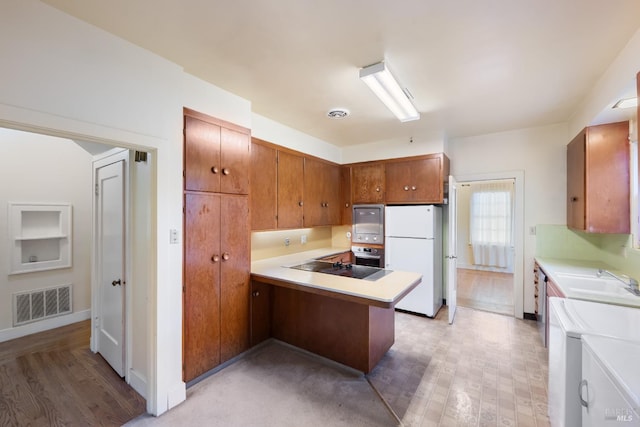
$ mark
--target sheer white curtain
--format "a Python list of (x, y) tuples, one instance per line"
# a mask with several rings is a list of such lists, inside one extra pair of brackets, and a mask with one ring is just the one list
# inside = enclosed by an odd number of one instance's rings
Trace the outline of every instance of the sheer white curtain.
[(514, 206), (513, 202), (514, 190), (514, 180), (506, 181), (491, 181), (471, 184), (470, 221), (470, 233), (474, 264), (482, 266), (505, 268), (509, 271), (513, 271), (513, 232)]

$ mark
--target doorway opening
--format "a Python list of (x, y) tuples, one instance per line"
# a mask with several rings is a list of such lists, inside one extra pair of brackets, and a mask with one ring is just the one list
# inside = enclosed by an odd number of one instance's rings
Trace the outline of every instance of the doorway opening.
[[(97, 375), (110, 375), (104, 368), (110, 369), (99, 356), (90, 352), (90, 341), (85, 337), (91, 334), (90, 319), (94, 318), (96, 292), (92, 285), (94, 262), (92, 247), (92, 207), (94, 190), (91, 177), (92, 163), (97, 155), (118, 149), (109, 144), (77, 141), (70, 135), (55, 136), (24, 130), (16, 130), (0, 127), (0, 141), (5, 162), (16, 164), (15, 168), (3, 168), (12, 180), (0, 195), (0, 199), (53, 202), (61, 200), (71, 202), (73, 211), (73, 257), (72, 267), (29, 274), (6, 276), (5, 292), (10, 293), (32, 288), (46, 287), (50, 283), (69, 283), (73, 284), (72, 313), (65, 316), (34, 322), (20, 329), (6, 324), (0, 340), (16, 344), (28, 339), (36, 347), (38, 342), (45, 342), (60, 332), (59, 327), (67, 328), (82, 325), (81, 343), (73, 349), (82, 358), (92, 362), (87, 364), (97, 369)], [(133, 341), (132, 335), (136, 335), (136, 344), (127, 344), (128, 348), (136, 349), (127, 353), (125, 362), (126, 372), (118, 372), (119, 377), (126, 376), (119, 390), (128, 395), (135, 392), (126, 386), (125, 382), (131, 385), (143, 396), (149, 396), (147, 356), (149, 352), (147, 334), (149, 328), (145, 309), (150, 276), (146, 263), (141, 263), (142, 267), (130, 273), (132, 288), (129, 292), (135, 292), (132, 300), (145, 301), (135, 310), (129, 306), (127, 316), (131, 320), (131, 311), (136, 318), (129, 321), (130, 328), (136, 328), (136, 332), (126, 334), (127, 341)], [(149, 203), (137, 212), (141, 216), (137, 222), (142, 228), (130, 243), (147, 257), (151, 258), (153, 239), (149, 239), (152, 209)], [(133, 191), (138, 190), (146, 197), (151, 194), (151, 170), (149, 162), (144, 170), (147, 175)], [(55, 355), (61, 359), (72, 353), (66, 346), (59, 350), (56, 346)], [(62, 383), (65, 387), (85, 374), (67, 375)], [(51, 353), (53, 346), (47, 346), (47, 354)], [(52, 361), (49, 367), (58, 366)], [(94, 397), (88, 392), (87, 398)]]
[(457, 272), (457, 302), (460, 306), (518, 317), (523, 317), (522, 302), (522, 250), (519, 235), (521, 229), (522, 213), (520, 198), (522, 173), (516, 172), (483, 176), (459, 177), (457, 191)]

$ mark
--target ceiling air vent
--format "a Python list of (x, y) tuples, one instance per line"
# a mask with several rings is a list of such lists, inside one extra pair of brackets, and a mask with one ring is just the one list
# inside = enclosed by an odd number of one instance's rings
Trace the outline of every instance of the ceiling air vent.
[(342, 119), (346, 117), (350, 114), (348, 110), (340, 108), (335, 108), (337, 109), (332, 109), (327, 112), (327, 117), (328, 117), (332, 119)]

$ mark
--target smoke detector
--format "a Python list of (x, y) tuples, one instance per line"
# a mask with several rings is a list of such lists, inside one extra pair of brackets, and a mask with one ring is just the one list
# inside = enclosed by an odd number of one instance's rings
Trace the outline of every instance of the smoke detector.
[(342, 119), (347, 117), (350, 113), (347, 109), (341, 108), (334, 108), (336, 109), (332, 109), (327, 112), (327, 117), (331, 118), (332, 119)]

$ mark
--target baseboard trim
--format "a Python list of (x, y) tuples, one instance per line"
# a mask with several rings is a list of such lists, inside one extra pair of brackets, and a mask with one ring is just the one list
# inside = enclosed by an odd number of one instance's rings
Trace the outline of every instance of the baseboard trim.
[(139, 372), (133, 369), (129, 369), (129, 375), (128, 382), (130, 386), (144, 398), (147, 399), (147, 381), (146, 376)]
[(17, 327), (8, 328), (0, 331), (0, 342), (8, 341), (13, 339), (22, 337), (45, 331), (67, 325), (86, 320), (91, 318), (91, 309), (79, 311), (67, 315), (51, 318)]

